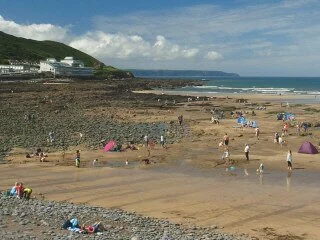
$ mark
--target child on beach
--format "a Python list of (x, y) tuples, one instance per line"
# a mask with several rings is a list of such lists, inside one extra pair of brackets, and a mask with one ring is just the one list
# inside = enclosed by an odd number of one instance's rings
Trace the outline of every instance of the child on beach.
[(20, 199), (23, 197), (24, 191), (23, 183), (21, 182), (22, 183), (18, 183), (18, 185), (16, 187), (16, 192), (17, 194), (16, 193), (17, 198), (21, 198)]
[(264, 164), (262, 163), (260, 163), (258, 170), (257, 168), (257, 173), (262, 174), (264, 170)]
[(23, 197), (27, 199), (31, 199), (30, 198), (32, 191), (32, 189), (28, 187), (24, 189), (23, 193)]
[(224, 145), (228, 146), (229, 142), (229, 137), (227, 133), (226, 132), (223, 138)]
[(76, 167), (78, 167), (79, 169), (80, 165), (80, 152), (78, 149), (76, 152), (76, 158), (75, 159), (76, 163)]
[(94, 159), (93, 162), (93, 168), (96, 167), (98, 160), (99, 159)]
[(229, 161), (230, 153), (228, 147), (227, 147), (224, 152), (222, 156), (222, 160), (226, 160), (227, 163)]
[(17, 188), (19, 184), (17, 181), (10, 191), (10, 196), (16, 196), (17, 194)]
[(291, 150), (288, 150), (287, 157), (286, 161), (287, 159), (288, 170), (291, 171), (292, 171), (292, 154)]

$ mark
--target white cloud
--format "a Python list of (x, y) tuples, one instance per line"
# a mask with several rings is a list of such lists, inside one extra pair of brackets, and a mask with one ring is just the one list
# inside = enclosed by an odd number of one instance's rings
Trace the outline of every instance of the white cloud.
[(68, 32), (68, 28), (57, 26), (50, 24), (34, 24), (26, 25), (18, 24), (13, 21), (5, 20), (0, 14), (0, 31), (2, 31), (16, 36), (21, 37), (37, 40), (50, 40), (63, 41), (66, 39)]
[(154, 43), (147, 41), (140, 36), (136, 35), (112, 34), (108, 34), (101, 31), (97, 31), (95, 32), (89, 32), (82, 36), (80, 36), (70, 42), (70, 46), (86, 52), (97, 57), (106, 58), (112, 58), (125, 59), (141, 57), (154, 60), (168, 60), (182, 58), (190, 58), (195, 57), (198, 53), (198, 49), (194, 48), (185, 48), (167, 41), (164, 36), (157, 36)]
[(215, 60), (219, 60), (223, 59), (223, 56), (217, 52), (213, 51), (209, 51), (206, 55), (205, 57), (210, 60), (215, 61)]

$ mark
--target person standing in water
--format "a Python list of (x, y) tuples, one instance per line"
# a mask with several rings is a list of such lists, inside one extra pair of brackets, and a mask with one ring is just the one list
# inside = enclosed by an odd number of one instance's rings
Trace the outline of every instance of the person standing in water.
[(247, 162), (248, 160), (249, 162), (249, 152), (250, 148), (248, 144), (245, 144), (245, 149), (244, 150)]
[(291, 171), (292, 171), (292, 154), (291, 150), (288, 150), (287, 156), (287, 160), (288, 170)]
[(80, 165), (80, 152), (78, 149), (76, 152), (76, 158), (75, 159), (76, 163), (76, 167), (78, 167), (79, 169)]

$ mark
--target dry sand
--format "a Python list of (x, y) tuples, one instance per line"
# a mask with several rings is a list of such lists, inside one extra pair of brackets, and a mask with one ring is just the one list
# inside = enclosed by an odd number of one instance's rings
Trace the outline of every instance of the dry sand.
[[(157, 146), (151, 152), (152, 165), (142, 165), (140, 159), (147, 157), (147, 150), (143, 146), (137, 151), (128, 151), (120, 153), (104, 153), (100, 151), (81, 150), (82, 168), (78, 169), (73, 166), (73, 149), (67, 152), (63, 160), (62, 153), (48, 153), (47, 163), (40, 163), (38, 158), (24, 159), (25, 149), (15, 149), (8, 159), (11, 163), (0, 165), (1, 188), (10, 188), (15, 181), (22, 181), (33, 188), (35, 196), (60, 201), (69, 201), (77, 203), (85, 203), (107, 207), (115, 207), (137, 212), (150, 216), (164, 218), (185, 224), (216, 225), (230, 232), (247, 233), (260, 239), (320, 239), (319, 225), (320, 207), (319, 173), (320, 167), (320, 155), (312, 155), (298, 154), (297, 151), (301, 143), (308, 140), (317, 145), (320, 140), (320, 129), (312, 129), (312, 135), (298, 136), (294, 127), (289, 130), (290, 135), (285, 137), (286, 144), (282, 147), (272, 141), (275, 131), (281, 131), (284, 123), (276, 120), (276, 115), (269, 112), (291, 111), (297, 114), (297, 121), (309, 121), (314, 123), (318, 121), (320, 113), (304, 110), (309, 107), (320, 110), (318, 105), (296, 105), (289, 108), (281, 107), (276, 98), (256, 96), (248, 101), (261, 105), (271, 101), (266, 110), (255, 110), (257, 117), (247, 114), (247, 118), (258, 121), (261, 131), (261, 136), (259, 140), (255, 138), (254, 129), (248, 128), (235, 128), (237, 119), (223, 119), (220, 125), (210, 124), (210, 114), (205, 110), (206, 106), (202, 101), (181, 104), (174, 112), (154, 110), (154, 114), (146, 120), (142, 113), (138, 114), (135, 121), (177, 121), (177, 115), (182, 114), (190, 129), (186, 129), (186, 137), (179, 143), (168, 146), (167, 150)], [(235, 164), (235, 170), (226, 172), (224, 165), (217, 165), (223, 151), (217, 147), (225, 132), (230, 136), (230, 146), (231, 158)], [(212, 99), (217, 105), (226, 107), (235, 106), (251, 113), (253, 106), (237, 103), (232, 99)], [(286, 154), (288, 149), (293, 149), (293, 172), (289, 175), (286, 168)], [(243, 151), (245, 142), (251, 145), (251, 158), (249, 162), (245, 161)], [(263, 175), (256, 175), (256, 169), (262, 161), (266, 167)], [(92, 168), (92, 161), (95, 157), (99, 159), (100, 168)], [(129, 166), (125, 165), (125, 159), (129, 159)], [(249, 175), (244, 174), (245, 168)]]

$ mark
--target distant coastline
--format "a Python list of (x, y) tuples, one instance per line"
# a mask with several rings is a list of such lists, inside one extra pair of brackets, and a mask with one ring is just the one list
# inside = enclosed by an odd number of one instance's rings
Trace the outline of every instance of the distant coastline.
[(131, 69), (126, 70), (132, 72), (135, 77), (140, 77), (151, 78), (149, 77), (156, 78), (185, 78), (186, 76), (195, 78), (196, 77), (200, 78), (213, 77), (240, 77), (240, 75), (236, 73), (229, 73), (221, 71), (213, 71), (193, 70), (152, 70), (132, 69)]

